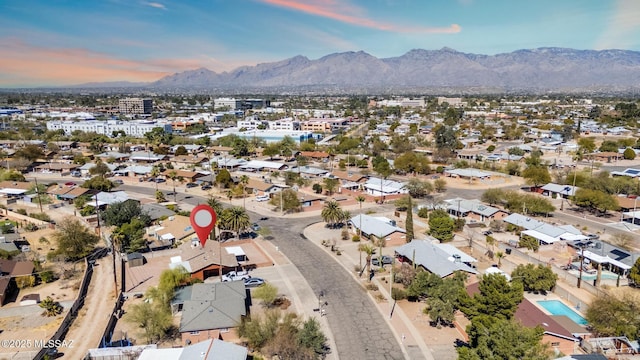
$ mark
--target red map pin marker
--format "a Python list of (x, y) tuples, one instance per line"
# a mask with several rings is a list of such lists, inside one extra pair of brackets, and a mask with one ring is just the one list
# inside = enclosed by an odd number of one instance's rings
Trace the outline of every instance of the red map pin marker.
[(198, 237), (203, 248), (211, 232), (214, 227), (216, 222), (217, 216), (213, 208), (204, 204), (202, 204), (195, 207), (192, 211), (190, 215), (190, 222)]

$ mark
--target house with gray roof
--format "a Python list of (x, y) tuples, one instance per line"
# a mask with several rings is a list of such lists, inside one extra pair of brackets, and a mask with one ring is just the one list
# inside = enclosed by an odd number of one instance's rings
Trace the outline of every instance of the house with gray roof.
[(561, 185), (553, 183), (549, 183), (541, 187), (542, 194), (547, 196), (551, 196), (555, 194), (564, 198), (568, 198), (570, 196), (574, 196), (576, 191), (580, 188), (570, 185)]
[(319, 168), (307, 166), (305, 165), (306, 166), (294, 167), (286, 171), (296, 173), (298, 173), (309, 176), (313, 177), (317, 177), (324, 176), (330, 173), (328, 172), (330, 171)]
[(506, 222), (524, 229), (519, 236), (529, 236), (537, 239), (540, 245), (545, 245), (552, 244), (559, 241), (570, 241), (586, 239), (587, 237), (582, 234), (580, 230), (570, 225), (557, 226), (533, 219), (521, 214), (513, 213), (503, 219)]
[(348, 224), (354, 231), (357, 234), (361, 233), (363, 237), (370, 238), (373, 236), (380, 239), (386, 239), (389, 244), (399, 244), (404, 242), (406, 232), (404, 228), (397, 227), (395, 221), (386, 218), (376, 217), (364, 214), (360, 214), (353, 217), (349, 220)]
[(439, 244), (424, 240), (414, 240), (399, 247), (395, 251), (396, 255), (402, 257), (403, 263), (414, 264), (421, 267), (430, 272), (444, 278), (451, 275), (457, 271), (461, 271), (472, 274), (478, 274), (478, 271), (471, 266), (471, 261), (466, 257), (463, 258), (459, 255), (451, 254), (451, 248), (442, 249)]
[(267, 171), (271, 172), (272, 171), (279, 171), (284, 169), (288, 166), (280, 162), (261, 160), (252, 160), (240, 165), (240, 169), (242, 170), (254, 172)]
[(250, 298), (243, 281), (229, 281), (231, 282), (207, 283), (199, 283), (177, 290), (175, 299), (172, 303), (172, 308), (181, 308), (181, 316), (179, 329), (184, 346), (210, 339), (238, 338), (234, 330), (249, 312)]
[(405, 183), (398, 182), (393, 180), (370, 177), (363, 185), (363, 187), (367, 193), (376, 196), (381, 196), (389, 195), (404, 194), (409, 193), (405, 186)]
[(203, 360), (246, 360), (248, 352), (247, 348), (233, 343), (224, 341), (217, 339), (209, 339), (195, 344), (186, 346), (181, 348), (145, 348), (137, 359), (140, 360), (190, 360), (194, 359)]
[(470, 200), (459, 198), (455, 198), (453, 199), (445, 200), (447, 212), (454, 216), (463, 218), (468, 222), (487, 222), (493, 220), (500, 220), (508, 216), (510, 214), (503, 210), (490, 206), (486, 205), (480, 201), (474, 199)]
[(159, 154), (154, 153), (150, 151), (137, 151), (130, 153), (129, 160), (137, 163), (142, 162), (149, 163), (153, 163), (167, 159), (167, 155)]

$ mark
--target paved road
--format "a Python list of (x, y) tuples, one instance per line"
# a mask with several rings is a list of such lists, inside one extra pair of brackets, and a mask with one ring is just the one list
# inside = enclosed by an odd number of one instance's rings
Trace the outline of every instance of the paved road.
[[(271, 229), (274, 244), (280, 249), (299, 270), (316, 294), (324, 293), (323, 299), (327, 302), (327, 319), (336, 342), (337, 352), (342, 359), (403, 359), (404, 355), (391, 330), (374, 304), (365, 291), (340, 265), (325, 252), (301, 236), (304, 228), (311, 224), (320, 220), (319, 216), (314, 218), (271, 218), (264, 223)], [(137, 193), (151, 195), (155, 192), (155, 188), (126, 185), (121, 185), (119, 189)], [(204, 197), (178, 193), (178, 200), (193, 205), (207, 201)], [(262, 216), (249, 212), (253, 220)]]
[(327, 318), (334, 337), (340, 358), (349, 359), (403, 359), (402, 350), (392, 334), (391, 330), (363, 288), (346, 272), (342, 266), (321, 249), (301, 236), (303, 229), (312, 223), (319, 221), (320, 217), (311, 218), (273, 219), (268, 224), (274, 235), (274, 242), (289, 259), (300, 271), (318, 296), (322, 291), (324, 301), (328, 302), (327, 311)]

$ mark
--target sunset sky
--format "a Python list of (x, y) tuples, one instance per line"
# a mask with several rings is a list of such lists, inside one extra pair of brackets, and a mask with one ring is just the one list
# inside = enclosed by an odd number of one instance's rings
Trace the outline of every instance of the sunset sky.
[(581, 49), (617, 49), (640, 50), (640, 0), (299, 0), (0, 0), (0, 87), (56, 86), (105, 81), (152, 81), (176, 72), (204, 67), (217, 72), (229, 71), (239, 66), (275, 61), (299, 55), (314, 59), (336, 52), (363, 50), (377, 57), (399, 56), (412, 49), (439, 49), (446, 46), (463, 52), (493, 54), (540, 47), (567, 47)]

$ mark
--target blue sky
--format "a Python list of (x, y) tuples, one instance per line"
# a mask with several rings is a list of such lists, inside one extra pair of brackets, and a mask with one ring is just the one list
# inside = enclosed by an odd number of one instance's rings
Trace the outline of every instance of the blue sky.
[(632, 0), (281, 0), (0, 0), (0, 87), (58, 85), (75, 84), (93, 81), (152, 81), (176, 72), (203, 67), (217, 72), (228, 71), (240, 66), (280, 60), (298, 55), (314, 59), (336, 52), (363, 50), (377, 57), (399, 56), (412, 49), (439, 49), (446, 46), (464, 52), (493, 54), (540, 47), (568, 47), (580, 49), (619, 49), (640, 50), (640, 1)]

